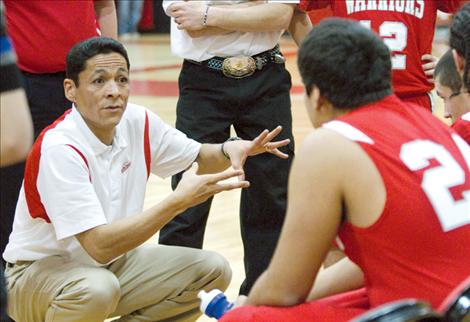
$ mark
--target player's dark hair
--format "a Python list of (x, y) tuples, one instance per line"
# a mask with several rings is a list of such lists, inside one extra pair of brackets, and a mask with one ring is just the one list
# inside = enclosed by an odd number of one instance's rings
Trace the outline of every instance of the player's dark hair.
[(465, 62), (464, 73), (463, 77), (464, 83), (468, 90), (470, 90), (470, 3), (466, 3), (456, 14), (453, 20), (451, 27), (450, 40), (450, 44), (451, 48), (455, 49), (460, 56), (464, 58)]
[(124, 57), (126, 61), (128, 70), (130, 68), (130, 64), (127, 52), (123, 45), (114, 39), (106, 37), (93, 37), (77, 44), (69, 51), (66, 61), (66, 77), (73, 80), (76, 86), (79, 87), (79, 73), (86, 69), (86, 62), (93, 57), (100, 54), (117, 53)]
[(462, 80), (457, 70), (454, 59), (452, 54), (452, 50), (449, 50), (441, 57), (436, 65), (434, 73), (434, 79), (438, 80), (440, 84), (444, 86), (449, 87), (453, 93), (460, 92), (462, 87)]
[(298, 55), (298, 65), (308, 96), (314, 85), (318, 87), (322, 96), (330, 102), (337, 108), (355, 108), (379, 100), (392, 93), (391, 82), (391, 59), (389, 50), (382, 40), (373, 32), (353, 21), (344, 19), (333, 18), (324, 20), (313, 29), (303, 42)]

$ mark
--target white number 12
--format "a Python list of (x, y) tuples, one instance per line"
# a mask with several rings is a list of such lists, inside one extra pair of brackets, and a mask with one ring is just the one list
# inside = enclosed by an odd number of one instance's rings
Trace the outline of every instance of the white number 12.
[[(406, 48), (408, 39), (407, 40), (408, 32), (407, 26), (404, 23), (400, 22), (385, 21), (380, 25), (378, 33), (383, 38), (384, 42), (389, 48), (392, 53), (392, 69), (397, 70), (406, 70), (406, 55), (402, 54), (397, 54), (394, 52), (402, 51)], [(371, 29), (371, 20), (361, 20), (360, 22), (365, 28)]]

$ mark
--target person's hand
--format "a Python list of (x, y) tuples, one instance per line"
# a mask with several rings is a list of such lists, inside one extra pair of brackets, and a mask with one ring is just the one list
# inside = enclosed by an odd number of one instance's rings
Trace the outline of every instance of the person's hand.
[[(280, 141), (270, 142), (283, 130), (280, 125), (270, 132), (268, 130), (264, 130), (260, 135), (251, 141), (242, 140), (226, 142), (224, 145), (224, 151), (229, 156), (233, 169), (242, 170), (242, 169), (247, 157), (265, 153), (270, 153), (280, 158), (287, 159), (289, 156), (278, 149), (290, 143), (290, 139), (285, 139)], [(244, 180), (244, 174), (239, 176), (239, 180)]]
[(168, 13), (174, 20), (177, 25), (177, 29), (190, 30), (200, 30), (205, 27), (204, 22), (204, 18), (206, 9), (206, 5), (204, 1), (189, 1), (185, 2), (180, 2), (172, 4), (168, 9)]
[(243, 170), (235, 170), (230, 168), (222, 172), (213, 174), (197, 175), (198, 165), (195, 161), (190, 168), (184, 173), (174, 192), (174, 198), (178, 198), (182, 204), (182, 208), (186, 209), (201, 203), (205, 201), (212, 196), (220, 192), (241, 188), (245, 188), (249, 187), (249, 182), (242, 180), (229, 180), (221, 183), (221, 181), (238, 176), (238, 177), (243, 176)]
[(429, 83), (434, 83), (434, 72), (438, 59), (438, 58), (434, 56), (429, 54), (426, 54), (421, 57), (421, 61), (426, 61), (422, 66), (424, 72), (427, 78)]

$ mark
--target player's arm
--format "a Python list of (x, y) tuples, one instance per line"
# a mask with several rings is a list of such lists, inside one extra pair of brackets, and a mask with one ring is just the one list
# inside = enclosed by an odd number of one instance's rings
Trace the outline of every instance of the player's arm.
[(117, 32), (117, 17), (115, 5), (114, 0), (95, 0), (94, 3), (95, 14), (100, 27), (101, 32), (101, 36), (105, 37), (109, 37), (113, 38), (117, 40), (118, 37)]
[(364, 276), (362, 270), (346, 256), (344, 258), (319, 273), (316, 279), (313, 287), (308, 297), (307, 301), (314, 300), (348, 291), (362, 287), (364, 284)]
[(247, 305), (290, 306), (304, 302), (307, 298), (322, 264), (336, 235), (342, 219), (343, 183), (348, 176), (348, 167), (343, 166), (349, 162), (349, 154), (352, 143), (336, 134), (321, 129), (316, 131), (304, 140), (295, 159), (290, 173), (288, 203), (286, 218), (280, 238), (272, 260), (267, 270), (262, 274), (253, 287), (246, 302)]
[(0, 64), (0, 166), (7, 166), (18, 162), (25, 159), (32, 143), (33, 137), (33, 129), (31, 117), (24, 90), (20, 87), (19, 72), (16, 63), (16, 58), (10, 40), (6, 35), (3, 23), (3, 11), (0, 7), (0, 37), (2, 45), (0, 52), (1, 59)]
[(422, 63), (422, 68), (426, 77), (427, 77), (428, 82), (433, 83), (434, 83), (434, 72), (437, 64), (438, 58), (430, 54), (426, 54), (421, 57)]
[(312, 24), (308, 15), (303, 11), (299, 10), (295, 10), (292, 17), (288, 30), (291, 36), (294, 40), (298, 46), (299, 46), (308, 33), (312, 30)]
[(18, 88), (0, 93), (0, 120), (1, 124), (0, 147), (0, 167), (11, 165), (25, 159), (30, 149), (33, 138), (33, 130), (31, 117), (25, 94), (23, 88)]

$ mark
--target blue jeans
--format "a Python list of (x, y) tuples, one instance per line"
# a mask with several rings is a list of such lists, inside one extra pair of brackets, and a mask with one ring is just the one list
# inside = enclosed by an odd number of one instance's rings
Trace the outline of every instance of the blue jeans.
[(142, 15), (143, 0), (118, 0), (118, 30), (119, 34), (132, 33), (137, 33), (137, 27)]

